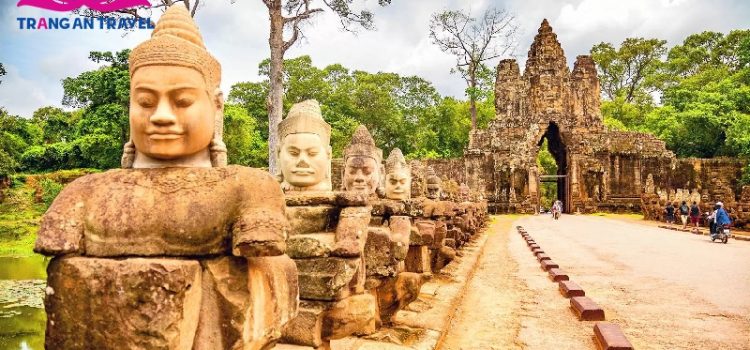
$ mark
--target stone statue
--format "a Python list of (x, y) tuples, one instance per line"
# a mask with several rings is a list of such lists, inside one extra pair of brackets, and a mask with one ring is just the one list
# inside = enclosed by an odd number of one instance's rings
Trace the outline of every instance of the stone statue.
[(427, 185), (427, 192), (426, 197), (433, 200), (439, 200), (441, 193), (441, 180), (436, 174), (432, 167), (428, 166), (426, 171), (427, 173), (426, 177)]
[(385, 169), (386, 168), (385, 192), (386, 198), (391, 199), (401, 200), (410, 198), (411, 192), (411, 169), (407, 164), (403, 155), (399, 148), (394, 148), (386, 161)]
[(375, 195), (379, 185), (382, 172), (382, 150), (376, 147), (374, 140), (367, 129), (364, 125), (360, 125), (355, 132), (350, 143), (344, 150), (344, 171), (342, 184), (345, 191), (351, 191), (363, 193), (369, 195)]
[(221, 138), (223, 102), (219, 88), (221, 66), (207, 50), (189, 12), (181, 4), (170, 7), (160, 19), (150, 39), (136, 47), (130, 55), (130, 116), (131, 138), (125, 149), (122, 169), (84, 176), (66, 186), (43, 217), (34, 251), (55, 257), (48, 267), (46, 348), (67, 349), (143, 348), (181, 349), (230, 348), (262, 348), (279, 338), (282, 326), (297, 313), (297, 269), (285, 254), (287, 224), (283, 194), (277, 182), (265, 171), (238, 166), (226, 166), (225, 148)]
[(653, 174), (649, 173), (647, 176), (645, 187), (645, 193), (650, 194), (656, 193), (655, 192), (655, 186), (653, 176)]
[(277, 153), (281, 171), (282, 188), (286, 191), (328, 191), (332, 190), (331, 179), (331, 152), (330, 141), (331, 127), (323, 120), (320, 107), (316, 100), (306, 100), (292, 106), (286, 118), (279, 125), (279, 137), (281, 144)]

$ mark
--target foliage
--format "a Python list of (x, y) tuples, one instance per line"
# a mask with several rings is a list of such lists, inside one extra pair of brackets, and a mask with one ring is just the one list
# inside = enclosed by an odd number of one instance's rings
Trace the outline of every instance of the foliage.
[[(0, 63), (0, 77), (1, 77), (7, 74), (7, 73), (2, 63)], [(0, 85), (2, 83), (1, 79), (0, 81)]]
[(127, 61), (129, 50), (114, 52), (91, 52), (89, 58), (96, 63), (106, 63), (102, 67), (63, 80), (64, 97), (62, 102), (66, 106), (80, 109), (70, 112), (54, 107), (43, 107), (35, 111), (31, 119), (20, 122), (18, 117), (7, 117), (3, 119), (15, 130), (17, 154), (13, 155), (18, 168), (25, 171), (44, 171), (82, 167), (105, 169), (119, 166), (123, 143), (128, 141), (129, 74)]
[[(557, 175), (558, 167), (554, 156), (550, 153), (548, 140), (545, 138), (539, 150), (537, 157), (537, 165), (539, 169), (539, 175)], [(557, 182), (542, 182), (539, 189), (540, 205), (545, 208), (550, 208), (558, 196), (557, 189)]]
[(603, 42), (594, 46), (591, 50), (591, 55), (597, 64), (602, 92), (608, 99), (613, 100), (619, 97), (629, 104), (637, 100), (649, 100), (648, 93), (657, 87), (653, 77), (661, 67), (662, 63), (660, 59), (666, 52), (666, 41), (657, 39), (627, 38), (622, 43), (619, 49), (615, 49), (612, 44)]
[(32, 250), (38, 229), (41, 217), (65, 184), (85, 175), (96, 172), (92, 169), (75, 169), (52, 172), (38, 175), (22, 174), (11, 175), (12, 186), (4, 191), (7, 195), (0, 205), (0, 255), (26, 256), (34, 254)]
[[(652, 133), (666, 142), (668, 148), (681, 157), (750, 156), (750, 45), (750, 30), (735, 30), (725, 34), (709, 31), (688, 36), (681, 44), (666, 50), (664, 41), (656, 39), (630, 38), (625, 40), (618, 50), (608, 43), (602, 43), (592, 47), (592, 55), (597, 63), (602, 84), (602, 94), (606, 98), (601, 107), (605, 122), (610, 128), (635, 130)], [(653, 100), (654, 95), (659, 97), (658, 103)]]
[[(468, 141), (470, 121), (466, 116), (470, 115), (469, 104), (451, 97), (442, 97), (430, 82), (415, 76), (403, 77), (393, 73), (353, 71), (339, 64), (333, 64), (321, 69), (313, 65), (310, 56), (302, 56), (284, 61), (284, 105), (287, 110), (295, 103), (314, 98), (320, 102), (324, 118), (332, 127), (331, 143), (335, 157), (340, 157), (353, 132), (360, 123), (367, 126), (379, 146), (387, 150), (398, 146), (409, 158), (440, 158), (461, 156)], [(265, 96), (268, 89), (268, 80), (260, 82), (243, 82), (234, 85), (229, 94), (228, 102), (243, 107), (247, 113), (258, 122), (257, 130), (265, 130), (266, 114)], [(487, 124), (494, 115), (492, 84), (484, 83), (478, 100), (478, 117), (480, 126)], [(259, 66), (259, 75), (269, 77), (270, 61), (265, 60)]]
[(48, 207), (49, 207), (57, 196), (63, 189), (63, 185), (48, 178), (44, 178), (38, 182), (41, 188), (41, 198), (43, 203)]
[(264, 128), (259, 128), (257, 120), (250, 116), (246, 110), (241, 105), (226, 104), (224, 114), (224, 139), (228, 152), (228, 162), (231, 164), (238, 164), (253, 167), (264, 167), (267, 165), (268, 147), (267, 139), (261, 136), (261, 132)]

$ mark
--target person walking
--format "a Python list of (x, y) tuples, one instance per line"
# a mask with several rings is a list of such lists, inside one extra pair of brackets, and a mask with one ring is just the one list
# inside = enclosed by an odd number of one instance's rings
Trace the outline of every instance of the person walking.
[(670, 226), (674, 223), (675, 219), (674, 217), (675, 209), (672, 203), (668, 203), (665, 208), (666, 218), (666, 222), (671, 225)]
[(680, 215), (681, 221), (683, 225), (683, 230), (686, 230), (688, 222), (689, 215), (690, 209), (687, 204), (686, 201), (682, 201), (681, 205), (679, 208)]
[(694, 232), (698, 233), (699, 231), (700, 209), (695, 200), (691, 205), (690, 210), (690, 219), (691, 223), (694, 227)]

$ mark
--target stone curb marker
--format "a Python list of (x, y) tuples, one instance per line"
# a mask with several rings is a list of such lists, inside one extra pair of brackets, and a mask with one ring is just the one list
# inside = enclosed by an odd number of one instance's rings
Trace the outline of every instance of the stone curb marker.
[(601, 350), (632, 350), (633, 348), (632, 344), (630, 343), (622, 332), (619, 326), (615, 324), (606, 322), (597, 322), (594, 327), (594, 331), (597, 344)]
[[(557, 282), (561, 295), (570, 300), (570, 306), (573, 311), (581, 321), (605, 321), (605, 316), (604, 310), (590, 298), (585, 296), (585, 292), (577, 283), (570, 281), (568, 276), (564, 271), (560, 269), (558, 264), (553, 262), (551, 259), (531, 237), (524, 228), (520, 226), (516, 226), (517, 230), (527, 242), (534, 242), (532, 243), (527, 243), (540, 264), (542, 270), (547, 271), (551, 280)], [(600, 350), (633, 350), (632, 346), (623, 333), (618, 325), (606, 322), (597, 322), (594, 328), (594, 337)]]
[(580, 320), (587, 321), (605, 321), (605, 315), (603, 309), (591, 299), (585, 296), (581, 296), (579, 297), (571, 297), (570, 300), (571, 306), (578, 316)]

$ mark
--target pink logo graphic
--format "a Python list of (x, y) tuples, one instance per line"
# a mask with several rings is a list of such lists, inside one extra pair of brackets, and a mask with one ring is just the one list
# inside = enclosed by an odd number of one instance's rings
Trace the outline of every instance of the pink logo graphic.
[(17, 5), (17, 7), (24, 6), (30, 6), (55, 11), (66, 12), (78, 9), (84, 5), (90, 9), (101, 12), (109, 12), (139, 6), (150, 6), (149, 0), (20, 0)]

